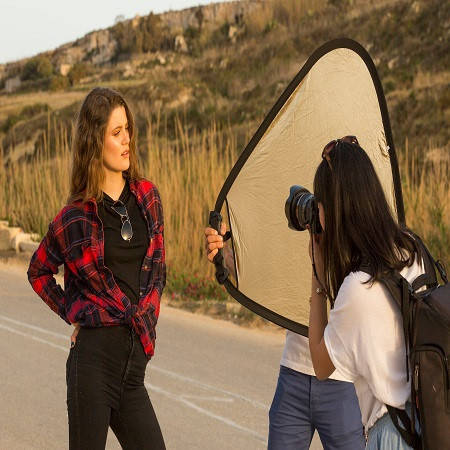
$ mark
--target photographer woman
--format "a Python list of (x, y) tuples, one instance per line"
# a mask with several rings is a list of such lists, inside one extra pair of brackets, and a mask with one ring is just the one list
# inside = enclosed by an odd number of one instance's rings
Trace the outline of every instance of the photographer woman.
[[(105, 448), (108, 428), (112, 428), (122, 447), (129, 450), (164, 449), (165, 445), (157, 419), (144, 384), (146, 366), (154, 352), (156, 323), (159, 315), (160, 300), (166, 277), (162, 206), (157, 187), (140, 175), (137, 161), (133, 115), (123, 97), (112, 89), (95, 88), (86, 97), (79, 112), (72, 144), (73, 159), (70, 180), (70, 193), (67, 203), (50, 223), (48, 231), (31, 259), (27, 274), (32, 287), (54, 312), (75, 328), (71, 338), (72, 344), (66, 364), (67, 400), (70, 450), (100, 450)], [(56, 282), (53, 276), (64, 263), (64, 291)]]
[[(391, 420), (385, 404), (409, 411), (410, 388), (405, 369), (405, 347), (401, 315), (398, 306), (378, 280), (384, 271), (397, 270), (410, 282), (423, 272), (421, 251), (411, 235), (394, 220), (380, 183), (371, 161), (354, 136), (348, 136), (329, 143), (324, 149), (321, 162), (316, 172), (314, 182), (314, 194), (318, 205), (320, 222), (324, 232), (311, 235), (310, 252), (315, 269), (312, 278), (309, 341), (311, 355), (316, 376), (324, 381), (339, 369), (349, 380), (354, 381), (361, 409), (363, 423), (368, 434), (367, 448), (371, 450), (397, 450), (410, 448), (403, 440)], [(327, 321), (327, 295), (334, 304)]]
[[(321, 381), (316, 378), (311, 361), (307, 338), (287, 330), (285, 345), (281, 362), (277, 386), (269, 414), (269, 429), (268, 446), (269, 450), (305, 450), (309, 448), (315, 430), (317, 430), (325, 450), (363, 450), (365, 445), (360, 408), (353, 383), (342, 373), (336, 370), (329, 379)], [(233, 251), (222, 241), (227, 227), (222, 223), (220, 233), (209, 227), (205, 230), (208, 258), (211, 263), (219, 248), (223, 248), (224, 252), (225, 264), (230, 272), (234, 273)]]

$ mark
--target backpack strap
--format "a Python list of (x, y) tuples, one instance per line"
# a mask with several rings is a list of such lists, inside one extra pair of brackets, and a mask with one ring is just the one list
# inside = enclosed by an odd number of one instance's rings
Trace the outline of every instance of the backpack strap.
[(408, 231), (417, 243), (422, 251), (424, 261), (425, 269), (425, 274), (420, 276), (414, 281), (413, 285), (414, 291), (425, 285), (428, 285), (432, 287), (436, 287), (438, 283), (437, 281), (435, 269), (435, 266), (443, 282), (447, 285), (448, 281), (447, 274), (444, 266), (439, 260), (435, 260), (422, 240), (418, 235), (409, 230)]
[(406, 356), (406, 371), (407, 381), (409, 381), (409, 349), (411, 345), (411, 328), (413, 308), (410, 299), (410, 295), (412, 292), (412, 287), (404, 277), (402, 277), (400, 273), (392, 271), (383, 276), (379, 281), (383, 283), (391, 296), (397, 304), (401, 312), (405, 342)]
[[(386, 405), (388, 412), (393, 423), (405, 442), (411, 447), (416, 450), (422, 450), (421, 439), (415, 430), (414, 409), (414, 405), (411, 406), (413, 419), (411, 420), (407, 414), (405, 410), (398, 409), (393, 407), (389, 405)], [(403, 426), (404, 427), (400, 426), (399, 418)]]

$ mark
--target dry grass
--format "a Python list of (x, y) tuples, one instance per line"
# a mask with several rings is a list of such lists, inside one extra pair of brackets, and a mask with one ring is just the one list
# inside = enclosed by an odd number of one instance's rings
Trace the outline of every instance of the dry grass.
[(84, 98), (86, 94), (85, 92), (77, 91), (68, 91), (66, 92), (37, 92), (22, 94), (8, 95), (6, 94), (0, 95), (0, 121), (5, 120), (8, 115), (19, 112), (23, 107), (38, 103), (43, 103), (48, 104), (51, 109), (56, 110), (60, 109)]
[[(197, 280), (204, 279), (213, 280), (213, 266), (206, 263), (203, 231), (208, 221), (209, 210), (213, 208), (216, 197), (237, 156), (235, 136), (230, 129), (219, 128), (213, 123), (208, 129), (188, 135), (186, 126), (176, 117), (177, 143), (160, 137), (159, 128), (164, 121), (148, 122), (148, 158), (140, 160), (144, 174), (158, 186), (164, 206), (166, 237), (167, 261), (172, 275), (191, 273)], [(47, 143), (50, 134), (55, 140), (57, 158), (51, 158), (48, 144), (33, 163), (15, 162), (5, 169), (0, 157), (0, 183), (3, 188), (0, 192), (0, 218), (9, 219), (11, 225), (21, 226), (25, 231), (36, 232), (42, 236), (47, 230), (50, 221), (62, 207), (68, 191), (70, 156), (66, 131), (49, 122), (46, 134)], [(420, 159), (418, 152), (410, 152), (407, 145), (404, 151), (399, 152), (400, 166), (408, 226), (422, 236), (434, 255), (448, 265), (450, 259), (449, 162), (439, 150), (431, 147), (428, 151), (429, 157)]]
[(420, 236), (421, 236), (434, 257), (443, 261), (447, 268), (450, 269), (450, 180), (449, 175), (450, 157), (444, 149), (434, 148), (431, 143), (425, 155), (417, 150), (411, 151), (406, 140), (405, 149), (399, 156), (399, 162), (402, 178), (402, 187), (407, 225)]
[(279, 24), (284, 25), (290, 29), (293, 25), (299, 25), (301, 21), (306, 15), (321, 11), (327, 6), (327, 0), (268, 0), (261, 3), (260, 7), (254, 10), (246, 19), (247, 25), (251, 34), (258, 35)]
[[(46, 232), (50, 221), (62, 207), (62, 203), (68, 192), (69, 186), (68, 174), (70, 161), (67, 131), (56, 126), (49, 121), (47, 131), (44, 135), (44, 149), (37, 154), (34, 163), (14, 162), (5, 168), (3, 162), (3, 153), (0, 154), (0, 185), (4, 187), (0, 192), (0, 216), (10, 221), (11, 225), (21, 226), (27, 232), (36, 232), (42, 235)], [(58, 155), (55, 159), (50, 156), (50, 149), (47, 143), (51, 134), (55, 135), (56, 149)]]
[(189, 271), (211, 276), (212, 272), (210, 265), (206, 264), (203, 231), (208, 222), (209, 212), (214, 206), (217, 195), (237, 156), (235, 137), (230, 130), (217, 128), (214, 123), (208, 130), (188, 136), (186, 127), (176, 118), (177, 143), (172, 146), (164, 139), (158, 138), (159, 133), (155, 130), (156, 124), (148, 124), (150, 133), (148, 159), (144, 162), (145, 172), (158, 186), (164, 206), (168, 264), (178, 273)]
[(413, 85), (414, 89), (419, 89), (430, 88), (441, 85), (448, 85), (450, 82), (450, 71), (444, 71), (436, 73), (429, 72), (427, 71), (419, 70), (417, 74), (416, 74), (414, 78)]
[[(214, 206), (217, 194), (237, 155), (235, 138), (229, 129), (218, 129), (215, 124), (200, 133), (195, 133), (188, 136), (186, 128), (176, 117), (177, 138), (175, 145), (164, 138), (159, 138), (156, 130), (164, 121), (154, 123), (148, 122), (148, 158), (141, 160), (143, 173), (157, 185), (163, 201), (165, 218), (167, 258), (167, 262), (175, 272), (180, 273), (188, 271), (213, 278), (212, 265), (206, 264), (203, 242), (204, 238), (203, 229), (207, 225), (209, 212)], [(48, 143), (50, 134), (55, 138), (57, 158), (50, 158), (50, 147), (46, 144), (33, 163), (15, 162), (5, 168), (0, 156), (0, 184), (4, 187), (0, 192), (0, 217), (9, 220), (11, 225), (21, 226), (26, 232), (36, 232), (42, 236), (46, 233), (50, 221), (63, 206), (69, 190), (70, 153), (66, 130), (59, 129), (56, 124), (49, 121), (45, 135)]]

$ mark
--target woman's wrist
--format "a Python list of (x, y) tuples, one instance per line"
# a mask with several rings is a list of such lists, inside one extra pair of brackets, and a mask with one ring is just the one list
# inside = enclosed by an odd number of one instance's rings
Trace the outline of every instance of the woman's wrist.
[(310, 335), (310, 344), (318, 344), (323, 336), (324, 329), (327, 323), (327, 297), (325, 292), (319, 281), (313, 276), (311, 286), (310, 309), (309, 325)]
[(313, 274), (312, 278), (311, 287), (311, 293), (310, 302), (314, 299), (316, 298), (322, 302), (326, 301), (328, 298), (327, 292), (319, 280)]
[(311, 285), (312, 287), (311, 289), (315, 291), (318, 288), (323, 288), (323, 286), (321, 282), (313, 273), (312, 277), (312, 281)]

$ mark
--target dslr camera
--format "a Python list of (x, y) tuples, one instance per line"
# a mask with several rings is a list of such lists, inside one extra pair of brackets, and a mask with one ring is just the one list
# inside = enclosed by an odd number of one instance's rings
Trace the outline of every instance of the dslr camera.
[(315, 234), (323, 232), (319, 219), (319, 212), (316, 200), (313, 194), (303, 187), (298, 185), (293, 185), (290, 189), (290, 193), (285, 204), (285, 212), (288, 222), (289, 228), (294, 230), (301, 231), (305, 230), (308, 224), (313, 234)]

